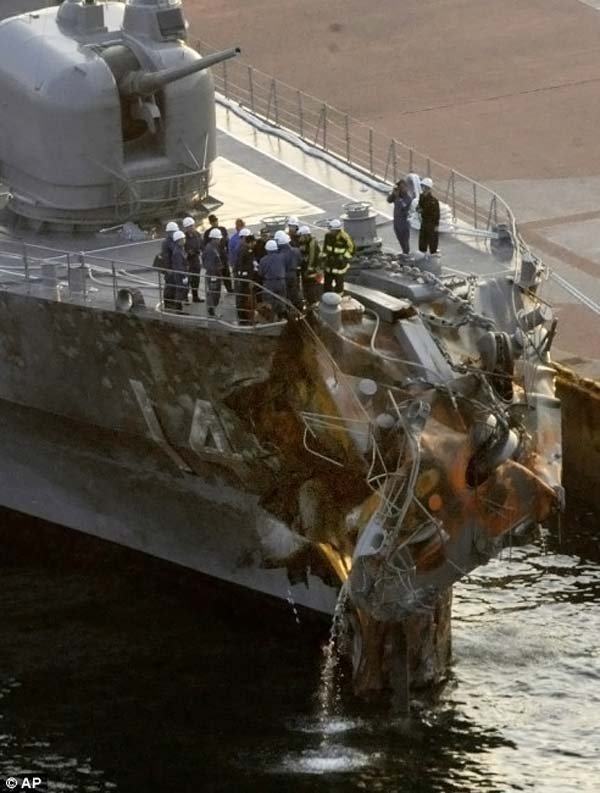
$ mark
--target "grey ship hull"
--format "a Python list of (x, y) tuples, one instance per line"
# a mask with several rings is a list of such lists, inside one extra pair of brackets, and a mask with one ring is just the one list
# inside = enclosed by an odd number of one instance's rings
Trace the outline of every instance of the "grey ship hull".
[[(209, 576), (331, 614), (338, 594), (333, 577), (326, 583), (307, 569), (306, 555), (314, 550), (260, 505), (261, 495), (244, 487), (243, 478), (251, 469), (253, 455), (261, 456), (221, 400), (233, 391), (233, 375), (246, 382), (264, 375), (278, 338), (223, 334), (169, 325), (161, 322), (4, 293), (1, 299), (0, 421), (2, 444), (0, 459), (0, 502), (7, 507), (103, 538), (184, 566)], [(218, 449), (206, 435), (204, 448), (197, 402), (219, 419), (224, 432)], [(303, 556), (298, 577), (276, 557)]]

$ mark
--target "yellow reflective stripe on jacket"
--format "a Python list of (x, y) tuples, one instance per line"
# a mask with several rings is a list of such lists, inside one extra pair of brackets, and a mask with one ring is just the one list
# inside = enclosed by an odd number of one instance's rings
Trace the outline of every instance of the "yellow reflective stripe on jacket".
[(352, 238), (346, 231), (342, 230), (340, 234), (346, 242), (346, 245), (351, 257), (355, 251), (355, 246), (354, 242)]
[(327, 268), (328, 272), (338, 275), (344, 274), (348, 271), (349, 267), (349, 263), (343, 267), (339, 268), (340, 267), (332, 268)]

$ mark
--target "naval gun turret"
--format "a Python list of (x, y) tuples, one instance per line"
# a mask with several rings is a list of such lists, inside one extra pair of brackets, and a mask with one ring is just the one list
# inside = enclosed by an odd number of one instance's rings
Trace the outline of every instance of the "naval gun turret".
[(125, 3), (90, 0), (64, 0), (62, 5), (12, 17), (0, 23), (0, 179), (10, 192), (9, 209), (36, 225), (51, 224), (97, 227), (132, 221), (146, 221), (200, 209), (208, 197), (211, 164), (216, 155), (214, 90), (209, 68), (240, 53), (236, 47), (204, 58), (186, 44), (187, 28), (179, 0), (129, 0)]

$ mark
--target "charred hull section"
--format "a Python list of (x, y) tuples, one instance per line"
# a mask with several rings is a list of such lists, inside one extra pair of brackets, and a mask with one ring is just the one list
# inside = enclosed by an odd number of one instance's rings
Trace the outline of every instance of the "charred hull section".
[(354, 662), (357, 690), (394, 685), (393, 647), (399, 647), (397, 625), (419, 624), (421, 633), (433, 633), (439, 650), (430, 657), (439, 659), (449, 652), (449, 632), (437, 615), (452, 584), (497, 554), (505, 543), (521, 536), (562, 506), (560, 412), (548, 353), (555, 326), (549, 309), (536, 296), (536, 278), (525, 283), (511, 277), (475, 278), (438, 277), (388, 256), (372, 271), (363, 271), (348, 289), (353, 298), (324, 297), (318, 325), (320, 338), (341, 371), (329, 378), (322, 363), (323, 377), (337, 411), (304, 414), (306, 447), (333, 466), (352, 469), (362, 457), (363, 472), (372, 495), (362, 504), (362, 515), (345, 588), (356, 614), (354, 621), (363, 657)]

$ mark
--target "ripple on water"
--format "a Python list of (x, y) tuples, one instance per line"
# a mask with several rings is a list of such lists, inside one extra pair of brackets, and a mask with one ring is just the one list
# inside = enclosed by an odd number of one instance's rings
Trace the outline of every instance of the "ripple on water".
[(285, 757), (279, 766), (272, 768), (272, 773), (300, 774), (343, 774), (352, 772), (376, 765), (380, 755), (352, 749), (344, 745), (325, 742), (318, 748), (305, 750), (297, 754), (291, 754)]
[(366, 725), (364, 720), (356, 718), (333, 717), (328, 719), (304, 719), (293, 722), (289, 725), (290, 731), (309, 734), (328, 735), (335, 735), (365, 729)]

